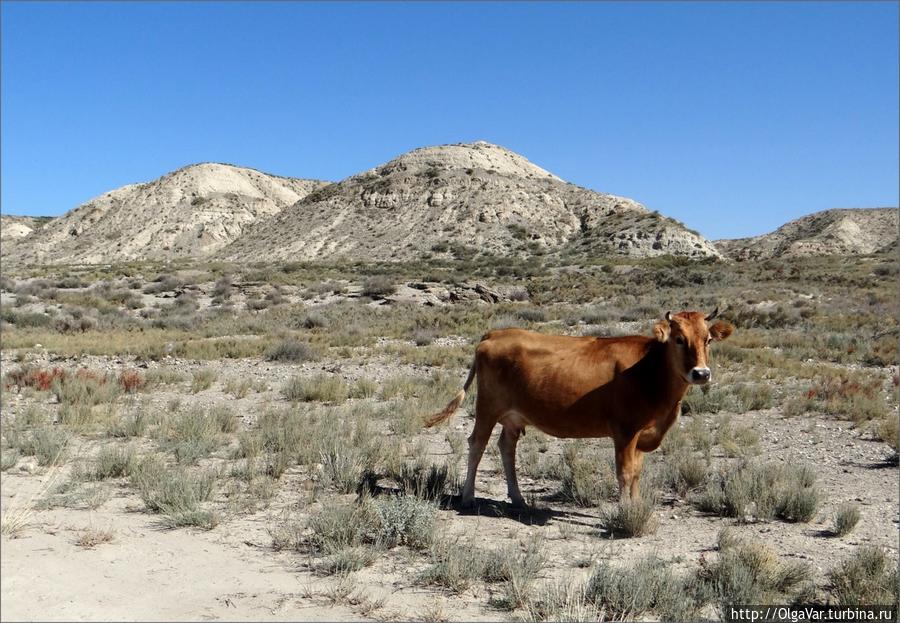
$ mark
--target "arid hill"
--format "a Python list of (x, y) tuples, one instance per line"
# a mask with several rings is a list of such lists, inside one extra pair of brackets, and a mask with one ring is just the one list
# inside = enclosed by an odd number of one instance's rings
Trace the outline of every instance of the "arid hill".
[(834, 209), (817, 212), (787, 223), (771, 233), (755, 237), (714, 241), (717, 248), (727, 256), (738, 260), (821, 255), (844, 255), (867, 254), (896, 248), (900, 213), (897, 208), (873, 208), (869, 209)]
[(246, 227), (258, 219), (268, 217), (293, 204), (327, 182), (273, 176), (251, 169), (222, 164), (204, 163), (182, 168), (151, 182), (124, 186), (95, 198), (63, 215), (32, 234), (3, 245), (4, 260), (27, 263), (96, 263), (140, 259), (162, 259), (208, 255), (241, 236)]
[(677, 222), (650, 211), (631, 199), (600, 193), (570, 184), (505, 148), (484, 142), (419, 148), (378, 167), (315, 191), (269, 220), (257, 223), (252, 229), (216, 255), (224, 259), (249, 261), (257, 258), (318, 260), (341, 258), (384, 261), (417, 259), (424, 255), (445, 256), (470, 254), (475, 250), (501, 255), (528, 255), (533, 253), (614, 254), (642, 257), (666, 254), (695, 257), (720, 256), (710, 242)]

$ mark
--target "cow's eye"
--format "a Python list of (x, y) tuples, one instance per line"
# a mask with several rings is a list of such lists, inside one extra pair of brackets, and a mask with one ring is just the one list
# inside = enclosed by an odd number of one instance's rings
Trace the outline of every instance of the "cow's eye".
[(685, 338), (682, 336), (677, 336), (675, 339), (676, 344), (680, 346), (684, 346), (685, 344)]

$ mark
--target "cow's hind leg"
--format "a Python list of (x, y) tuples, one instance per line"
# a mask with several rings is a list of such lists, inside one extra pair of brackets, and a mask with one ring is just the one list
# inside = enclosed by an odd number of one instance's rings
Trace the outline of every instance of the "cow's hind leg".
[(462, 493), (461, 507), (470, 507), (474, 502), (475, 482), (477, 469), (497, 420), (488, 414), (481, 400), (481, 392), (476, 403), (476, 418), (474, 429), (468, 440), (469, 445), (467, 473)]
[(506, 478), (509, 498), (514, 506), (521, 507), (527, 506), (520, 491), (515, 470), (516, 450), (518, 439), (522, 433), (523, 427), (517, 423), (504, 422), (501, 436), (498, 444), (502, 460)]

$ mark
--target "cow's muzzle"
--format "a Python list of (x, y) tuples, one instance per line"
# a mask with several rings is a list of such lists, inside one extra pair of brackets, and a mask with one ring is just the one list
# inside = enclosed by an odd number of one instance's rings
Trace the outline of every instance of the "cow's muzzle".
[(711, 376), (711, 372), (709, 368), (702, 368), (696, 367), (691, 370), (690, 375), (690, 383), (698, 385), (702, 385), (706, 383), (710, 380)]

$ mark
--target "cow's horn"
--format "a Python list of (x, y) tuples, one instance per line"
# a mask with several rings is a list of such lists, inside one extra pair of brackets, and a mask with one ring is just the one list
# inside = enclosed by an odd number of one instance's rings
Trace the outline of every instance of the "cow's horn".
[(671, 311), (667, 311), (665, 315), (665, 320), (671, 322), (672, 316)]
[(718, 314), (719, 309), (718, 305), (711, 314), (707, 316), (705, 320), (708, 322), (709, 321), (713, 320)]

